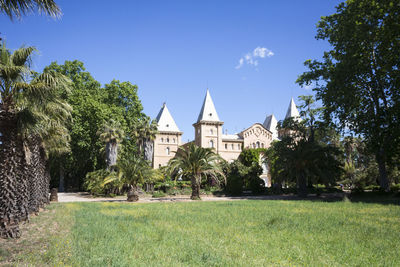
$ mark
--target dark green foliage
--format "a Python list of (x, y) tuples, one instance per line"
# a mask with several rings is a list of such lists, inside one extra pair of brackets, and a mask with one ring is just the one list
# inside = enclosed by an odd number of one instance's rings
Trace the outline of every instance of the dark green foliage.
[(400, 65), (400, 6), (397, 1), (385, 0), (380, 1), (362, 0), (353, 0), (344, 2), (338, 5), (336, 13), (322, 18), (317, 25), (318, 33), (316, 38), (328, 41), (333, 49), (324, 53), (322, 61), (308, 60), (304, 63), (309, 70), (301, 75), (297, 81), (300, 85), (314, 85), (317, 99), (322, 101), (325, 108), (324, 113), (325, 120), (335, 124), (338, 129), (348, 131), (364, 138), (368, 148), (375, 156), (379, 170), (379, 184), (385, 190), (389, 190), (390, 184), (387, 166), (400, 151), (400, 77), (399, 73)]
[(321, 109), (313, 107), (314, 100), (310, 97), (302, 96), (303, 104), (301, 107), (302, 120), (298, 121), (291, 118), (279, 123), (278, 127), (287, 131), (287, 134), (282, 137), (281, 141), (273, 143), (266, 153), (266, 160), (270, 168), (270, 172), (274, 186), (280, 188), (283, 184), (287, 185), (296, 184), (299, 194), (303, 196), (307, 195), (307, 188), (315, 184), (334, 185), (341, 175), (341, 163), (342, 155), (336, 143), (337, 138), (335, 134), (330, 136), (326, 134), (332, 132), (330, 127), (320, 120), (320, 115)]
[(259, 163), (259, 159), (260, 155), (259, 151), (256, 149), (245, 149), (240, 153), (239, 158), (240, 162), (246, 166), (248, 166), (246, 167), (252, 166), (253, 163)]
[(236, 161), (231, 164), (229, 171), (228, 169), (227, 178), (226, 190), (229, 194), (236, 195), (241, 195), (243, 191), (244, 182), (243, 179), (243, 174), (241, 173), (241, 169), (245, 168), (244, 167), (240, 162)]
[(243, 189), (248, 189), (252, 191), (252, 193), (257, 194), (263, 192), (265, 188), (263, 180), (259, 178), (262, 172), (262, 167), (258, 163), (254, 162), (249, 166), (244, 165), (239, 159), (230, 164), (229, 168), (226, 168), (225, 170), (227, 177), (226, 191), (230, 194), (235, 195), (240, 195), (243, 191)]
[(58, 180), (60, 171), (62, 167), (66, 178), (66, 188), (78, 190), (83, 185), (83, 179), (87, 173), (97, 170), (106, 168), (105, 153), (103, 153), (104, 145), (97, 133), (101, 130), (105, 122), (112, 120), (120, 125), (121, 131), (125, 132), (126, 136), (122, 141), (122, 147), (130, 152), (137, 150), (136, 141), (131, 132), (134, 125), (147, 117), (142, 112), (143, 108), (137, 94), (138, 87), (128, 82), (121, 82), (114, 80), (103, 87), (86, 71), (82, 62), (76, 61), (66, 61), (62, 66), (54, 62), (46, 68), (63, 74), (69, 77), (73, 82), (73, 88), (71, 93), (63, 96), (66, 100), (73, 108), (72, 118), (74, 122), (69, 125), (69, 129), (71, 136), (70, 146), (72, 151), (65, 156), (51, 158), (52, 166), (52, 180)]

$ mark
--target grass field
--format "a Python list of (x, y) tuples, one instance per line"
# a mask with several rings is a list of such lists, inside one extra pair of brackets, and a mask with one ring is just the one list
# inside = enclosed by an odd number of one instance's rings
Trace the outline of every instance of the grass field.
[(249, 201), (157, 203), (147, 204), (113, 203), (83, 203), (53, 204), (27, 225), (22, 238), (18, 240), (3, 240), (0, 247), (0, 261), (13, 260), (7, 264), (42, 266), (46, 265), (55, 266), (67, 265), (78, 266), (263, 266), (267, 265), (288, 266), (324, 265), (329, 266), (369, 266), (373, 265), (400, 266), (400, 206), (364, 203), (295, 201)]

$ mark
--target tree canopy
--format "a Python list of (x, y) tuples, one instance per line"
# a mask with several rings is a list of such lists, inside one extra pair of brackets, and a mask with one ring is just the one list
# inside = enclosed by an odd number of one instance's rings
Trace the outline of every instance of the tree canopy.
[(325, 52), (321, 61), (315, 60), (306, 60), (305, 65), (310, 69), (298, 78), (297, 82), (301, 85), (313, 85), (317, 98), (323, 102), (325, 118), (333, 123), (340, 129), (364, 137), (369, 147), (374, 153), (379, 166), (380, 184), (385, 190), (389, 190), (386, 167), (392, 161), (394, 154), (398, 153), (400, 138), (400, 12), (400, 6), (397, 1), (383, 0), (378, 1), (370, 0), (349, 0), (338, 5), (336, 13), (322, 18), (317, 26), (318, 32), (316, 38), (328, 41), (333, 48), (329, 51)]

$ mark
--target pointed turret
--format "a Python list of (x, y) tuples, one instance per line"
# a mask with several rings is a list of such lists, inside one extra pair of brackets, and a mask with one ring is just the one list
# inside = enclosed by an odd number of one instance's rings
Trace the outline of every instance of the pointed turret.
[(180, 132), (180, 131), (174, 120), (169, 111), (165, 103), (164, 103), (156, 118), (157, 124), (158, 122), (158, 128), (157, 126), (158, 131), (175, 132)]
[(197, 123), (201, 121), (213, 121), (218, 122), (220, 121), (213, 102), (208, 89), (207, 90), (206, 95), (204, 99), (204, 100), (200, 113), (198, 117)]
[(300, 121), (300, 115), (295, 103), (292, 96), (286, 115), (284, 119), (293, 118)]
[(277, 120), (273, 114), (267, 116), (263, 124), (264, 127), (271, 132), (272, 132), (272, 139), (274, 140), (278, 139), (278, 135), (277, 126), (278, 121)]

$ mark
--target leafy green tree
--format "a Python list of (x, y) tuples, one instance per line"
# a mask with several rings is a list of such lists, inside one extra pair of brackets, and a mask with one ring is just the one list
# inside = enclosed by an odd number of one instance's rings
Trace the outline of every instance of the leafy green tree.
[(52, 70), (65, 75), (71, 79), (73, 83), (72, 93), (64, 95), (64, 99), (73, 107), (72, 118), (73, 122), (68, 126), (71, 136), (70, 146), (71, 152), (60, 157), (56, 157), (52, 158), (52, 172), (53, 182), (55, 177), (61, 177), (65, 175), (67, 186), (77, 189), (81, 188), (84, 178), (87, 173), (107, 167), (104, 158), (103, 150), (104, 144), (97, 133), (101, 132), (105, 123), (110, 120), (120, 124), (120, 128), (125, 134), (125, 138), (122, 138), (121, 143), (124, 149), (130, 153), (136, 153), (137, 149), (137, 138), (131, 133), (131, 129), (138, 123), (147, 118), (142, 112), (143, 108), (137, 94), (138, 87), (128, 82), (121, 82), (114, 80), (102, 87), (85, 69), (83, 63), (75, 60), (76, 61), (67, 61), (62, 65), (55, 63), (50, 64), (46, 69)]
[(300, 105), (302, 117), (301, 121), (290, 118), (279, 123), (278, 127), (285, 130), (286, 133), (282, 138), (280, 142), (274, 142), (266, 154), (267, 161), (270, 166), (272, 178), (276, 184), (281, 185), (283, 182), (287, 184), (295, 183), (297, 186), (299, 196), (307, 196), (307, 187), (318, 183), (322, 183), (327, 185), (332, 184), (339, 178), (341, 169), (341, 162), (340, 151), (334, 142), (326, 142), (326, 140), (317, 138), (321, 133), (327, 132), (327, 125), (320, 120), (320, 115), (321, 109), (312, 107), (313, 101), (311, 97), (302, 96), (302, 105)]
[(322, 18), (317, 26), (318, 32), (316, 38), (328, 41), (332, 47), (332, 50), (325, 52), (322, 61), (308, 60), (304, 63), (310, 70), (300, 75), (297, 81), (300, 85), (315, 85), (316, 98), (322, 100), (325, 109), (324, 114), (326, 119), (335, 123), (337, 127), (343, 131), (347, 130), (363, 137), (367, 143), (368, 147), (375, 155), (379, 167), (380, 185), (384, 190), (389, 190), (389, 182), (387, 172), (387, 164), (399, 150), (400, 132), (399, 118), (400, 114), (400, 77), (399, 73), (400, 63), (400, 6), (396, 1), (386, 0), (379, 1), (363, 0), (348, 0), (338, 5), (336, 13)]
[(37, 11), (53, 17), (57, 17), (61, 16), (61, 11), (57, 4), (52, 0), (0, 0), (0, 12), (5, 13), (11, 20), (15, 17), (20, 18), (30, 12)]
[(196, 200), (200, 199), (200, 187), (202, 179), (205, 179), (207, 176), (214, 177), (217, 182), (219, 180), (217, 176), (224, 177), (225, 176), (221, 169), (219, 164), (220, 158), (211, 148), (207, 148), (199, 147), (192, 143), (187, 146), (179, 149), (175, 157), (171, 159), (169, 163), (171, 170), (178, 171), (184, 176), (191, 178), (192, 192), (191, 199)]

